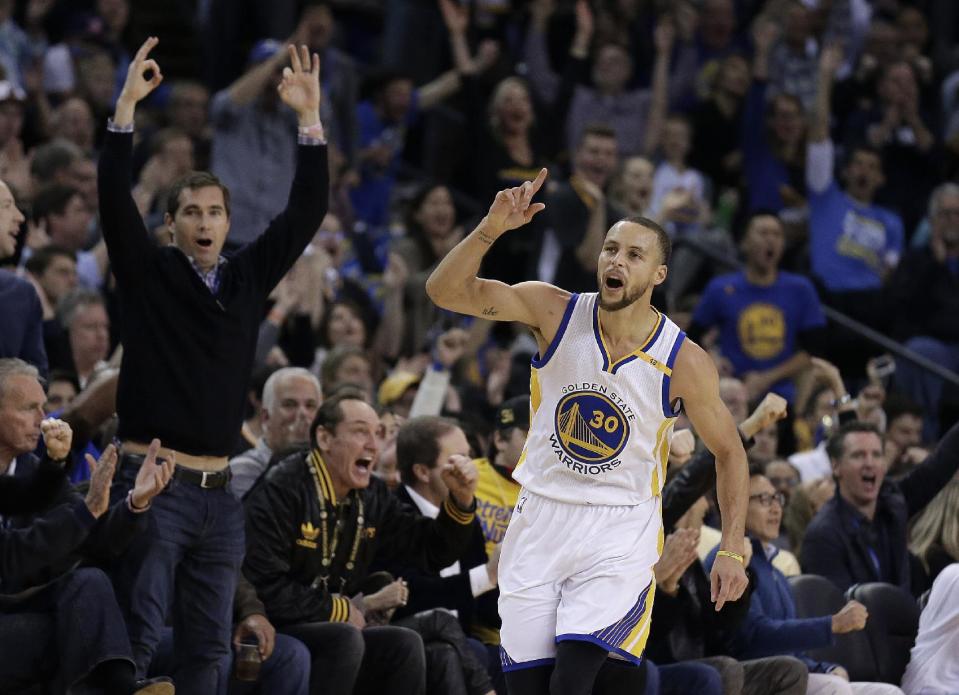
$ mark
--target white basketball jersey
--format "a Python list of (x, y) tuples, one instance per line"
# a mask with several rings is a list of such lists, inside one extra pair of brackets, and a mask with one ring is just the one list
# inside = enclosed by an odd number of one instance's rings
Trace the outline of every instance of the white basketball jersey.
[(556, 335), (544, 355), (533, 358), (531, 380), (531, 424), (524, 452), (512, 477), (537, 495), (572, 504), (607, 505), (636, 505), (662, 493), (672, 430), (679, 407), (669, 403), (669, 383), (674, 363), (685, 335), (670, 319), (658, 312), (658, 322), (643, 346), (615, 362), (611, 360), (599, 325), (597, 293), (572, 295)]

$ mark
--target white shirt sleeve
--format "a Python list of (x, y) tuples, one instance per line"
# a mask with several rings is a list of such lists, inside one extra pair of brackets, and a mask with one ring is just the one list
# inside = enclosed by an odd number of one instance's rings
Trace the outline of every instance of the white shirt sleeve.
[(473, 597), (477, 597), (497, 587), (490, 581), (489, 574), (485, 565), (479, 565), (469, 570), (470, 583)]

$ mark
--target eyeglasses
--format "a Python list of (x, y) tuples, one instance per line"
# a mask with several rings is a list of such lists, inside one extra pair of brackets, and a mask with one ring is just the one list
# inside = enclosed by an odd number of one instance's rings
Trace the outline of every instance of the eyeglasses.
[(775, 488), (786, 487), (793, 488), (799, 486), (799, 479), (791, 477), (785, 478), (773, 477), (769, 477), (769, 480)]
[(763, 493), (749, 496), (749, 501), (758, 500), (760, 505), (764, 508), (769, 508), (774, 501), (778, 503), (780, 507), (784, 507), (785, 503), (785, 496), (780, 492), (771, 494), (769, 493)]

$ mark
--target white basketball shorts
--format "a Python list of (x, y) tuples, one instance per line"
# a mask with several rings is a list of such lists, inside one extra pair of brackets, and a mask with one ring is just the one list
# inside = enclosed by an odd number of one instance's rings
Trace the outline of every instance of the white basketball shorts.
[(662, 551), (663, 537), (660, 497), (632, 506), (568, 505), (522, 489), (503, 541), (499, 574), (502, 660), (504, 672), (548, 664), (555, 658), (556, 644), (567, 639), (592, 642), (631, 662), (640, 664), (649, 632), (655, 589), (653, 569)]

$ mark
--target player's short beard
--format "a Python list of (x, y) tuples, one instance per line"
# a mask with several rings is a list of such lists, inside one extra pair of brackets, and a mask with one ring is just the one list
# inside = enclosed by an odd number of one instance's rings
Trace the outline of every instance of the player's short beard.
[(600, 282), (599, 301), (599, 307), (605, 311), (610, 312), (615, 312), (627, 308), (636, 302), (645, 294), (649, 287), (649, 283), (632, 292), (625, 291), (622, 299), (616, 302), (608, 302), (603, 299), (603, 293), (604, 285)]

